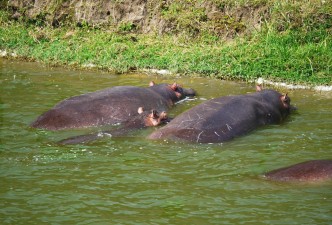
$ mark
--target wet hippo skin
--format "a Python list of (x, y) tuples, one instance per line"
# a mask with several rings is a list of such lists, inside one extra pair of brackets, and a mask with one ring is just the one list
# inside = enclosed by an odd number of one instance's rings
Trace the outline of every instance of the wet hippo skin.
[(267, 179), (278, 181), (299, 181), (310, 182), (325, 181), (332, 180), (332, 160), (327, 159), (325, 160), (312, 160), (304, 162), (290, 166), (274, 170), (269, 172), (264, 175)]
[(69, 98), (60, 102), (51, 109), (39, 116), (31, 125), (31, 127), (52, 130), (59, 130), (73, 128), (77, 128), (97, 126), (120, 123), (127, 121), (136, 114), (139, 107), (143, 107), (147, 111), (154, 109), (160, 112), (166, 111), (174, 105), (174, 103), (186, 97), (195, 95), (194, 90), (182, 88), (175, 83), (171, 85), (167, 84), (162, 84), (156, 85), (152, 82), (149, 87), (145, 88), (132, 86), (118, 86)]
[(154, 126), (158, 126), (161, 124), (169, 122), (169, 119), (166, 112), (159, 113), (155, 110), (151, 110), (151, 112), (146, 112), (141, 106), (138, 110), (138, 114), (122, 124), (122, 125), (114, 129), (97, 133), (76, 136), (65, 139), (57, 143), (63, 145), (87, 143), (91, 142), (98, 139), (98, 138), (106, 136), (111, 137), (118, 137), (126, 135), (131, 131)]
[(291, 110), (290, 101), (289, 97), (274, 90), (263, 90), (251, 94), (232, 96), (227, 96), (213, 99), (202, 103), (190, 109), (179, 115), (168, 124), (149, 135), (148, 139), (159, 139), (203, 143), (218, 143), (228, 141), (236, 137), (246, 134), (258, 127), (268, 124), (277, 124), (287, 117)]

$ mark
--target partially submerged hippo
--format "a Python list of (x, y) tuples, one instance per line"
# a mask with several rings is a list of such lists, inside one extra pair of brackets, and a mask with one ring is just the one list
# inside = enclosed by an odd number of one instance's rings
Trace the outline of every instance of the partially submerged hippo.
[(168, 124), (149, 135), (148, 139), (166, 139), (202, 143), (218, 143), (230, 140), (234, 138), (245, 134), (260, 126), (268, 124), (277, 124), (287, 117), (290, 112), (290, 99), (287, 95), (283, 95), (274, 90), (264, 90), (254, 93), (235, 96), (227, 96), (213, 99), (200, 104), (179, 115)]
[(332, 160), (312, 160), (290, 166), (271, 171), (263, 175), (268, 179), (278, 181), (286, 181), (293, 182), (291, 181), (312, 182), (316, 182), (323, 181), (332, 180)]
[(154, 82), (150, 82), (150, 87), (146, 88), (130, 86), (118, 86), (69, 98), (60, 102), (54, 107), (37, 118), (31, 125), (32, 127), (52, 130), (56, 130), (97, 126), (120, 123), (130, 120), (132, 116), (136, 114), (139, 107), (143, 107), (147, 111), (154, 109), (160, 112), (167, 110), (174, 105), (174, 103), (186, 97), (195, 95), (195, 91), (191, 89), (186, 89), (182, 88), (175, 83), (171, 85), (167, 84), (163, 84), (155, 85)]
[(72, 144), (85, 143), (93, 141), (101, 137), (106, 136), (122, 136), (133, 130), (139, 129), (147, 127), (156, 126), (165, 123), (169, 121), (169, 119), (166, 112), (159, 113), (155, 110), (151, 110), (151, 112), (144, 111), (143, 107), (140, 107), (137, 114), (120, 126), (115, 129), (107, 131), (103, 131), (103, 132), (77, 136), (66, 139), (59, 142), (59, 144)]

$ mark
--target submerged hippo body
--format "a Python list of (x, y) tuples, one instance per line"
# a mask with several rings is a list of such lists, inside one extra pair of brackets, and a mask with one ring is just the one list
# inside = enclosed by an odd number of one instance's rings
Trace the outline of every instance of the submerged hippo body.
[(214, 99), (204, 102), (179, 115), (165, 126), (152, 133), (148, 139), (165, 139), (185, 141), (189, 142), (208, 143), (217, 143), (224, 142), (247, 133), (260, 126), (268, 124), (275, 124), (280, 122), (289, 114), (290, 108), (290, 100), (286, 95), (282, 95), (276, 91), (272, 90), (265, 90), (245, 95), (231, 96), (227, 96)]
[(151, 112), (144, 112), (141, 106), (138, 110), (138, 114), (134, 116), (129, 120), (122, 124), (122, 126), (116, 128), (111, 130), (95, 133), (85, 135), (81, 135), (65, 139), (57, 143), (60, 144), (72, 144), (87, 143), (95, 140), (99, 138), (104, 136), (119, 137), (125, 135), (131, 131), (148, 127), (157, 126), (161, 124), (169, 122), (169, 119), (166, 112), (159, 113), (155, 110), (151, 110)]
[(278, 181), (288, 181), (315, 182), (332, 180), (332, 160), (312, 160), (290, 166), (271, 171), (263, 175), (268, 179)]
[(32, 127), (53, 130), (58, 130), (72, 128), (76, 128), (97, 126), (120, 123), (124, 122), (130, 119), (132, 116), (137, 114), (137, 108), (142, 107), (148, 111), (155, 109), (160, 112), (168, 110), (175, 102), (180, 100), (187, 96), (196, 94), (190, 89), (183, 89), (175, 84), (171, 85), (165, 84), (155, 85), (152, 83), (149, 88), (145, 88), (130, 86), (118, 86), (69, 98), (60, 102), (54, 107), (37, 118), (31, 125)]

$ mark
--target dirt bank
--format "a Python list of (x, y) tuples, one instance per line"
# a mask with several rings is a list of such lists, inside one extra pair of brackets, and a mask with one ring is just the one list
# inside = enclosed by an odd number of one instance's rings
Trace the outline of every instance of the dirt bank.
[(240, 35), (261, 28), (261, 24), (269, 17), (269, 13), (268, 8), (265, 3), (258, 4), (234, 5), (221, 4), (220, 1), (186, 1), (164, 0), (115, 0), (111, 1), (105, 0), (46, 0), (42, 1), (38, 0), (9, 0), (6, 7), (14, 19), (25, 19), (38, 24), (48, 24), (56, 27), (65, 24), (84, 26), (105, 27), (122, 31), (138, 32), (145, 33), (153, 32), (158, 34), (165, 33), (173, 33), (188, 32), (193, 35), (204, 32), (220, 36), (231, 37), (235, 35)]

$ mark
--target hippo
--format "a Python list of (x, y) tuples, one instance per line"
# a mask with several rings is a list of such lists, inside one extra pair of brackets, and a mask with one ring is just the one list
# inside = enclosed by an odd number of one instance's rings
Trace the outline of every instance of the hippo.
[(328, 159), (324, 160), (313, 160), (307, 161), (290, 166), (274, 170), (264, 174), (264, 177), (270, 180), (278, 181), (297, 182), (297, 181), (304, 182), (320, 182), (325, 181), (332, 180), (332, 160)]
[(31, 127), (52, 130), (59, 130), (75, 128), (94, 127), (105, 125), (121, 123), (129, 120), (136, 113), (138, 108), (141, 107), (148, 111), (154, 109), (160, 112), (166, 111), (174, 105), (178, 101), (183, 99), (188, 96), (194, 96), (196, 92), (192, 89), (186, 89), (181, 87), (175, 83), (171, 85), (169, 84), (161, 84), (157, 85), (153, 82), (150, 82), (150, 86), (146, 88), (131, 86), (117, 86), (94, 92), (68, 98), (62, 101), (38, 117), (35, 121), (31, 123)]
[(243, 135), (261, 126), (269, 124), (277, 124), (284, 120), (289, 114), (291, 110), (290, 99), (287, 94), (283, 95), (274, 90), (262, 90), (254, 93), (234, 96), (226, 96), (213, 99), (204, 102), (186, 111), (178, 116), (165, 126), (157, 130), (148, 136), (148, 139), (159, 139), (199, 143), (221, 143)]
[(125, 122), (119, 127), (113, 130), (104, 131), (102, 132), (85, 135), (81, 135), (65, 139), (57, 143), (65, 145), (72, 144), (87, 143), (95, 140), (101, 137), (106, 136), (111, 136), (115, 137), (122, 136), (126, 134), (131, 131), (148, 127), (158, 126), (165, 123), (169, 122), (170, 119), (165, 111), (160, 113), (153, 109), (151, 112), (144, 111), (144, 107), (139, 107), (138, 114), (134, 116), (129, 120)]

